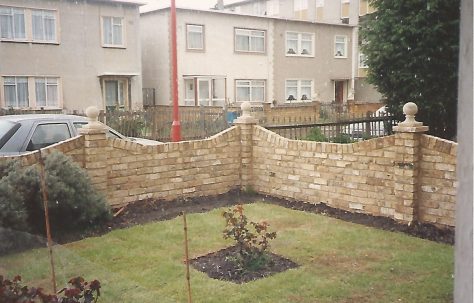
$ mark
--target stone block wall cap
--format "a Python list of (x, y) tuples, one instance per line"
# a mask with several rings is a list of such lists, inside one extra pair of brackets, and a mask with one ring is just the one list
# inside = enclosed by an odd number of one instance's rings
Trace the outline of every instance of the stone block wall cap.
[(430, 127), (421, 125), (414, 126), (410, 126), (402, 125), (401, 122), (398, 126), (394, 126), (393, 129), (394, 132), (397, 132), (402, 133), (400, 132), (409, 133), (413, 133), (426, 132), (430, 129), (428, 128)]
[(251, 116), (246, 116), (248, 117), (241, 116), (234, 120), (233, 124), (257, 124), (259, 120)]

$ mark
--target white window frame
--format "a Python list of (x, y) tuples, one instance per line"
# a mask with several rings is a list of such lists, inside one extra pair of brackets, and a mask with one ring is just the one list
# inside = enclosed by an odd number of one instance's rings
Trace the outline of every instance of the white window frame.
[[(41, 107), (48, 108), (58, 108), (60, 103), (59, 78), (57, 77), (34, 77), (35, 95), (35, 97), (36, 107), (41, 108)], [(37, 104), (39, 103), (37, 92), (38, 87), (37, 86), (37, 80), (41, 80), (40, 79), (44, 81), (45, 89), (45, 105), (41, 105)], [(56, 90), (56, 100), (49, 100), (48, 97), (48, 92), (52, 90)]]
[[(3, 83), (2, 91), (3, 103), (4, 107), (9, 108), (24, 108), (19, 106), (18, 95), (18, 82), (19, 78), (25, 78), (26, 80), (26, 91), (27, 101), (26, 99), (27, 104), (26, 107), (30, 107), (31, 101), (29, 96), (30, 94), (30, 87), (28, 79), (28, 77), (19, 75), (20, 76), (3, 76), (2, 79), (2, 85)], [(11, 101), (6, 99), (6, 95), (5, 91), (7, 86), (14, 86), (15, 92), (15, 101), (14, 99), (15, 104), (9, 104), (6, 102)], [(6, 78), (14, 78), (14, 84), (6, 84)]]
[[(186, 46), (187, 50), (198, 50), (202, 51), (205, 50), (205, 36), (204, 38), (205, 32), (205, 27), (204, 25), (196, 24), (186, 24)], [(200, 48), (196, 48), (190, 47), (189, 39), (189, 35), (191, 32), (196, 33), (200, 33), (201, 35), (201, 46)], [(195, 30), (192, 30), (190, 29), (194, 27), (195, 28), (200, 28), (200, 32)]]
[[(58, 31), (57, 12), (53, 10), (37, 9), (32, 9), (31, 12), (31, 26), (32, 32), (31, 30), (32, 40), (33, 42), (46, 43), (57, 43), (58, 39)], [(35, 31), (34, 26), (33, 17), (36, 13), (40, 13), (41, 17), (42, 25), (42, 38), (38, 38), (34, 36)], [(55, 22), (53, 22), (54, 26), (54, 35), (53, 39), (46, 39), (46, 29), (45, 22), (47, 19), (51, 19)]]
[(307, 10), (309, 6), (309, 0), (293, 0), (293, 8), (294, 12), (298, 12), (300, 11)]
[(316, 0), (316, 8), (320, 8), (325, 6), (324, 0)]
[[(258, 103), (265, 102), (266, 98), (266, 80), (262, 79), (236, 79), (235, 82), (235, 98), (236, 102), (246, 102), (244, 101), (254, 102)], [(249, 100), (237, 100), (238, 96), (237, 91), (239, 87), (242, 87), (249, 88)], [(252, 101), (253, 97), (252, 93), (254, 89), (255, 88), (259, 87), (257, 88), (263, 88), (263, 100), (256, 100)], [(264, 84), (262, 85), (256, 85), (255, 81), (256, 82), (261, 82)], [(248, 82), (248, 84), (244, 84), (244, 82)]]
[[(27, 15), (24, 8), (14, 7), (4, 6), (0, 6), (1, 9), (10, 9), (10, 14), (0, 13), (0, 15), (5, 16), (10, 16), (11, 18), (11, 27), (12, 31), (11, 33), (11, 37), (1, 37), (1, 27), (0, 30), (0, 40), (7, 41), (26, 41), (27, 39), (26, 19)], [(23, 17), (23, 29), (24, 31), (18, 36), (16, 36), (17, 32), (16, 33), (15, 22), (15, 15), (22, 15)], [(17, 11), (22, 11), (22, 14), (16, 13), (14, 12)]]
[[(285, 103), (297, 103), (312, 102), (312, 95), (314, 91), (314, 80), (312, 79), (286, 79), (285, 82)], [(295, 100), (287, 100), (288, 92), (288, 82), (291, 81), (296, 81), (297, 83), (297, 87), (296, 85), (297, 92), (295, 98)], [(307, 100), (302, 100), (301, 98), (302, 86), (303, 88), (302, 82), (304, 81), (310, 81), (310, 96), (307, 96)]]
[[(315, 33), (303, 32), (287, 31), (285, 34), (285, 55), (289, 57), (315, 57)], [(310, 35), (311, 37), (311, 47), (312, 49), (310, 54), (301, 54), (302, 48), (303, 35)], [(288, 42), (288, 34), (296, 34), (298, 35), (297, 42), (297, 50), (295, 50), (295, 54), (288, 53), (289, 49)]]
[[(341, 58), (343, 59), (348, 58), (348, 53), (347, 55), (348, 49), (348, 37), (345, 35), (335, 35), (334, 40), (334, 57), (337, 58)], [(337, 55), (337, 44), (339, 44), (340, 43), (344, 43), (344, 54), (343, 54), (340, 56)], [(344, 42), (337, 42), (338, 38), (343, 38), (344, 40)]]
[[(112, 107), (122, 109), (126, 108), (130, 108), (129, 89), (130, 79), (123, 77), (116, 77), (110, 76), (112, 77), (105, 77), (102, 79), (103, 91), (104, 108)], [(116, 82), (117, 86), (116, 88), (117, 100), (114, 100), (115, 104), (111, 105), (107, 105), (107, 82)]]
[[(125, 42), (125, 21), (124, 23), (125, 18), (120, 16), (101, 16), (101, 21), (102, 45), (103, 47), (120, 48), (124, 48), (126, 47)], [(117, 19), (121, 20), (120, 21), (121, 33), (121, 43), (115, 43), (114, 30), (114, 26), (118, 26), (119, 24), (113, 22)], [(111, 25), (111, 27), (112, 43), (106, 43), (106, 38), (105, 25), (106, 19), (110, 19)]]
[[(235, 52), (244, 53), (256, 53), (265, 54), (266, 52), (266, 31), (264, 30), (255, 29), (239, 28), (234, 28), (234, 48)], [(238, 35), (248, 37), (249, 41), (249, 49), (247, 50), (241, 49), (237, 49), (237, 37)], [(263, 38), (263, 46), (263, 50), (252, 50), (253, 42), (252, 44), (253, 39), (261, 39)], [(259, 32), (263, 33), (263, 36), (257, 36), (253, 35), (253, 32)], [(240, 32), (243, 34), (238, 34), (238, 32)]]

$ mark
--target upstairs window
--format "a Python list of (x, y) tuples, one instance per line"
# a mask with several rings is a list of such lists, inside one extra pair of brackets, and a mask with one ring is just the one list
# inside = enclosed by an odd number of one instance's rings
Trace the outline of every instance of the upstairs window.
[(187, 36), (187, 49), (194, 50), (204, 50), (204, 26), (202, 25), (194, 25), (188, 24), (187, 26), (186, 24)]
[(14, 108), (28, 107), (29, 104), (28, 79), (27, 77), (4, 77), (4, 89), (5, 105), (8, 107), (16, 107)]
[(37, 107), (59, 107), (58, 88), (58, 78), (46, 77), (40, 77), (42, 78), (37, 77), (35, 80), (36, 104)]
[(336, 36), (335, 37), (335, 45), (334, 50), (335, 48), (335, 55), (333, 55), (337, 58), (347, 58), (347, 36), (342, 36), (338, 35)]
[(24, 9), (20, 8), (4, 7), (0, 6), (0, 38), (8, 40), (26, 40), (25, 21), (25, 14)]
[(123, 18), (119, 17), (102, 17), (103, 27), (103, 45), (111, 47), (124, 47), (123, 36)]
[(235, 51), (242, 52), (265, 53), (265, 31), (259, 30), (241, 29), (235, 28)]
[(32, 10), (32, 26), (33, 40), (43, 42), (57, 42), (56, 35), (56, 17), (54, 11), (42, 10)]
[(314, 57), (314, 34), (309, 33), (287, 32), (286, 35), (286, 56), (299, 56)]
[(286, 102), (290, 103), (293, 102), (311, 102), (312, 98), (311, 96), (312, 92), (312, 88), (313, 80), (286, 80), (285, 86), (286, 96)]

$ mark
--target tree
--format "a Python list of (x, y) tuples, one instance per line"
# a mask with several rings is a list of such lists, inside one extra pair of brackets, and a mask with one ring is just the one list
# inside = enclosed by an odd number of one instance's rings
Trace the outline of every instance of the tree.
[(376, 12), (368, 16), (366, 20), (362, 22), (361, 30), (362, 52), (366, 55), (369, 68), (368, 73), (368, 82), (375, 85), (386, 98), (388, 109), (396, 115), (399, 119), (403, 119), (402, 108), (406, 102), (415, 102), (419, 109), (417, 119), (430, 127), (430, 134), (452, 140), (456, 135), (457, 95), (457, 86), (460, 4), (460, 0), (369, 0)]

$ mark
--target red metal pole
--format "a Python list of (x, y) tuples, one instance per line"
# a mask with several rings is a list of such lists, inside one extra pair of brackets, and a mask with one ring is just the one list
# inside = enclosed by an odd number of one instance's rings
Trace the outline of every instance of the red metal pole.
[(170, 20), (171, 38), (171, 43), (172, 49), (171, 53), (172, 57), (172, 86), (173, 108), (173, 120), (171, 132), (171, 139), (173, 142), (177, 142), (181, 140), (181, 127), (179, 117), (178, 91), (177, 61), (177, 50), (176, 17), (176, 7), (175, 0), (171, 0), (171, 16)]

